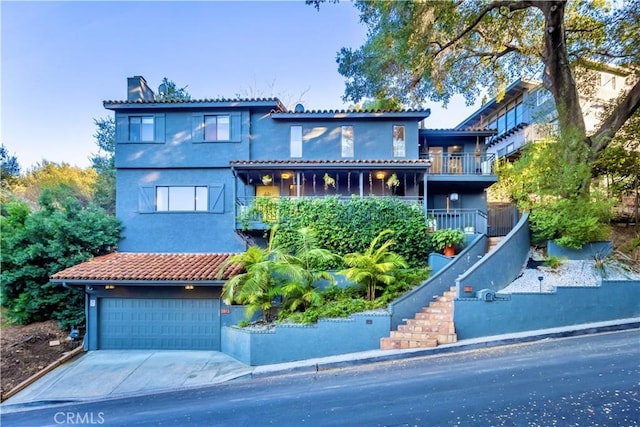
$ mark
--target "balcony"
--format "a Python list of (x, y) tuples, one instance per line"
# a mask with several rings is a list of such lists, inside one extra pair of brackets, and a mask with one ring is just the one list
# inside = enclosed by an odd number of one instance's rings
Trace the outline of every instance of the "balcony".
[(495, 175), (495, 154), (483, 154), (477, 155), (473, 153), (455, 153), (457, 154), (428, 155), (424, 157), (432, 162), (429, 171), (429, 175), (485, 175), (483, 176)]

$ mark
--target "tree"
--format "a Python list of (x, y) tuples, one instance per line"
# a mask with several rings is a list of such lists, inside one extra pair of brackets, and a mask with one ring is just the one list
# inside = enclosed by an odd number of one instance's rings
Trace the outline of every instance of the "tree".
[(219, 278), (230, 264), (240, 264), (246, 272), (235, 275), (226, 281), (223, 286), (221, 295), (225, 304), (239, 303), (247, 305), (246, 311), (247, 317), (251, 317), (256, 311), (262, 311), (262, 318), (265, 323), (270, 320), (270, 314), (274, 299), (280, 294), (279, 286), (280, 282), (277, 273), (277, 265), (274, 261), (280, 257), (280, 253), (273, 245), (275, 229), (272, 228), (268, 245), (265, 249), (255, 245), (250, 247), (243, 253), (233, 254), (221, 267), (219, 271)]
[(115, 217), (106, 214), (103, 210), (92, 205), (84, 208), (74, 196), (58, 200), (54, 191), (44, 188), (40, 200), (40, 209), (32, 212), (26, 201), (14, 200), (6, 206), (6, 213), (0, 216), (2, 252), (0, 259), (2, 292), (2, 305), (7, 309), (7, 316), (13, 321), (23, 324), (51, 319), (58, 320), (63, 327), (83, 324), (84, 316), (84, 293), (49, 283), (49, 277), (59, 271), (85, 261), (91, 257), (105, 254), (114, 250), (120, 238), (121, 225)]
[(172, 80), (168, 80), (168, 78), (164, 77), (161, 83), (159, 92), (157, 95), (157, 99), (166, 101), (171, 100), (180, 100), (187, 101), (191, 99), (191, 95), (186, 91), (187, 86), (181, 88), (177, 88), (176, 84)]
[(344, 256), (344, 262), (347, 268), (338, 272), (340, 274), (344, 274), (347, 280), (367, 288), (367, 300), (372, 301), (375, 299), (375, 295), (376, 289), (382, 285), (389, 285), (396, 281), (394, 271), (400, 268), (407, 268), (408, 266), (402, 257), (389, 250), (390, 247), (396, 243), (392, 240), (387, 240), (380, 244), (381, 240), (387, 235), (392, 234), (392, 230), (383, 230), (371, 243), (367, 249), (362, 253), (357, 252), (348, 254)]
[[(615, 134), (640, 106), (640, 49), (640, 3), (636, 0), (617, 2), (614, 8), (601, 0), (589, 0), (576, 2), (539, 0), (523, 1), (499, 0), (490, 1), (470, 0), (431, 2), (401, 2), (378, 0), (361, 0), (354, 3), (361, 13), (361, 20), (368, 28), (368, 40), (357, 50), (342, 48), (338, 54), (339, 72), (347, 78), (344, 99), (357, 102), (362, 98), (395, 99), (405, 104), (421, 104), (427, 99), (447, 103), (453, 94), (460, 93), (471, 103), (485, 88), (497, 95), (511, 81), (523, 75), (536, 75), (543, 66), (542, 78), (544, 85), (552, 94), (556, 105), (561, 140), (567, 147), (563, 154), (566, 161), (575, 164), (591, 164), (607, 146)], [(575, 74), (576, 66), (589, 66), (594, 62), (624, 67), (636, 82), (592, 135), (587, 135), (580, 105)], [(590, 179), (581, 180), (576, 191), (583, 193), (588, 192)], [(318, 7), (324, 0), (307, 0)]]
[(93, 169), (98, 173), (93, 187), (94, 191), (94, 203), (102, 208), (107, 212), (111, 214), (115, 213), (116, 182), (115, 163), (115, 122), (113, 117), (94, 119), (96, 127), (96, 132), (93, 136), (98, 147), (98, 153), (90, 155), (90, 159)]
[(0, 147), (0, 180), (1, 188), (4, 189), (11, 185), (11, 182), (20, 175), (20, 166), (16, 157), (9, 154), (7, 148), (2, 144)]
[(93, 200), (93, 190), (97, 175), (96, 171), (91, 168), (84, 169), (64, 163), (59, 164), (44, 160), (17, 179), (12, 187), (14, 195), (28, 201), (33, 208), (37, 207), (42, 193), (46, 190), (50, 193), (54, 193), (56, 200), (61, 201), (68, 197), (74, 197), (85, 207)]

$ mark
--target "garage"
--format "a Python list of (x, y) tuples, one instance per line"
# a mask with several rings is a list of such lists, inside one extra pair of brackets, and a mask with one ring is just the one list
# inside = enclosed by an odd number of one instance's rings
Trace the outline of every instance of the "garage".
[(99, 298), (98, 348), (103, 349), (171, 349), (220, 350), (220, 303), (218, 299), (163, 299)]

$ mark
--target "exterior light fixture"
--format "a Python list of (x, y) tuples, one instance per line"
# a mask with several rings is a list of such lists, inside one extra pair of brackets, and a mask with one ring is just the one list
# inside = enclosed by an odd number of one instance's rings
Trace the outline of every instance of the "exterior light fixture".
[(451, 193), (450, 196), (450, 200), (453, 201), (458, 201), (459, 199), (459, 194), (457, 193)]
[(539, 292), (542, 293), (542, 284), (544, 277), (542, 276), (538, 276), (538, 278), (540, 285)]
[(105, 290), (112, 290), (116, 287), (113, 285), (105, 285)]
[(381, 171), (376, 173), (376, 178), (381, 180), (385, 178), (385, 173)]
[(187, 290), (193, 290), (194, 288), (194, 286), (192, 285), (186, 285), (185, 288)]
[(283, 179), (287, 179), (291, 178), (291, 174), (287, 172), (285, 172), (281, 174), (281, 178)]

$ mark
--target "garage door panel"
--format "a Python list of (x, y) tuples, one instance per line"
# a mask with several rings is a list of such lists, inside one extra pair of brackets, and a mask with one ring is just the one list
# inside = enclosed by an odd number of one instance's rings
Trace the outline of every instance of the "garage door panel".
[(104, 349), (202, 349), (219, 350), (220, 335), (219, 300), (215, 299), (142, 299), (104, 298), (100, 300), (99, 348)]

